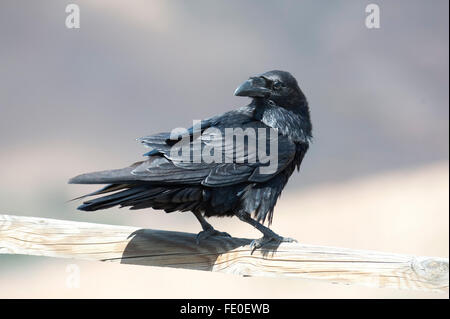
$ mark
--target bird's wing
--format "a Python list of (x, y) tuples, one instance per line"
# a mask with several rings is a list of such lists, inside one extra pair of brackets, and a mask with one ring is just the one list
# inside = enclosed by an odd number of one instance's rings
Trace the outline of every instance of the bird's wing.
[[(296, 157), (296, 144), (287, 137), (276, 132), (270, 132), (270, 127), (260, 121), (256, 120), (247, 112), (236, 110), (202, 121), (200, 129), (193, 127), (186, 131), (175, 139), (171, 139), (171, 133), (161, 133), (140, 138), (140, 142), (152, 149), (146, 154), (147, 159), (122, 169), (112, 170), (83, 174), (71, 179), (68, 183), (81, 184), (115, 184), (147, 182), (158, 184), (171, 184), (202, 185), (212, 187), (219, 187), (233, 185), (245, 182), (261, 183), (269, 180), (283, 170)], [(184, 161), (174, 150), (184, 149), (189, 154), (195, 155), (216, 152), (220, 155), (220, 160), (205, 160), (204, 156), (193, 156)], [(263, 160), (259, 153), (261, 140), (271, 155), (270, 162)], [(227, 130), (234, 130), (235, 135), (243, 138), (244, 143), (234, 143), (234, 138), (227, 137)], [(255, 132), (257, 137), (244, 137), (248, 129)], [(258, 129), (263, 129), (266, 133), (265, 139), (261, 139)], [(273, 143), (276, 139), (277, 145), (276, 150)], [(249, 148), (249, 144), (257, 145)], [(275, 162), (273, 156), (277, 154)]]
[[(296, 145), (288, 138), (275, 132), (270, 132), (270, 128), (266, 125), (241, 112), (228, 112), (222, 116), (213, 118), (203, 121), (201, 127), (190, 129), (176, 140), (171, 140), (169, 132), (145, 137), (140, 139), (141, 142), (152, 149), (148, 154), (150, 158), (130, 172), (142, 181), (165, 183), (200, 184), (207, 186), (214, 187), (228, 186), (244, 182), (263, 182), (270, 179), (281, 171), (294, 159), (296, 152)], [(258, 151), (264, 143), (266, 151), (277, 152), (277, 158), (270, 157), (274, 166), (269, 167), (268, 157), (263, 161)], [(205, 159), (205, 154), (214, 154), (221, 153), (216, 156), (211, 155), (216, 160)], [(184, 158), (179, 155), (181, 150), (188, 154), (189, 158)], [(230, 130), (234, 130), (235, 139), (230, 134)], [(261, 130), (266, 133), (263, 139), (260, 134)], [(240, 138), (242, 143), (236, 142)], [(252, 130), (255, 134), (251, 134)], [(262, 142), (258, 140), (262, 138)]]

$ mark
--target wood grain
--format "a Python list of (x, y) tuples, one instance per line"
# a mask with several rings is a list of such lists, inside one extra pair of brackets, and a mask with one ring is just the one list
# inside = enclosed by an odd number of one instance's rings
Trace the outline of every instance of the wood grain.
[(442, 292), (448, 292), (449, 282), (449, 258), (425, 257), (331, 247), (309, 245), (298, 243), (285, 243), (270, 246), (252, 253), (249, 247), (250, 239), (218, 237), (209, 239), (198, 245), (195, 240), (197, 234), (146, 229), (41, 218), (6, 215), (0, 215), (0, 254), (19, 254), (116, 262), (124, 264), (180, 268), (227, 273), (245, 276), (258, 276), (287, 277), (323, 280), (334, 283)]

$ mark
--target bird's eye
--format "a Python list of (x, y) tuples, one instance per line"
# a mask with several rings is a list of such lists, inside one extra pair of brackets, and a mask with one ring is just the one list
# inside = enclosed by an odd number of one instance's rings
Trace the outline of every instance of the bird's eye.
[(280, 90), (282, 87), (282, 83), (278, 81), (277, 81), (273, 83), (273, 89), (276, 90)]

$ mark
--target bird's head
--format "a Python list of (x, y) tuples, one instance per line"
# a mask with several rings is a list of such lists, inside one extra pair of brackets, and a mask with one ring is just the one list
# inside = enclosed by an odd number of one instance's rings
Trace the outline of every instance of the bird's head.
[(234, 95), (239, 96), (244, 96), (252, 98), (256, 100), (272, 100), (275, 104), (279, 106), (295, 112), (301, 111), (302, 108), (307, 108), (307, 103), (306, 98), (300, 89), (296, 80), (289, 72), (284, 71), (274, 70), (257, 76), (251, 77), (235, 90)]

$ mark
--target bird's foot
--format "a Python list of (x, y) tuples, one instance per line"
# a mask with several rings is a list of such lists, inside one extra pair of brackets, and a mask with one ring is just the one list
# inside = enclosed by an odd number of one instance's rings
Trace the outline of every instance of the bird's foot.
[(230, 237), (232, 236), (227, 233), (218, 231), (213, 228), (209, 228), (198, 233), (196, 239), (197, 244), (199, 244), (201, 241), (214, 236)]
[(278, 235), (272, 236), (266, 236), (266, 235), (258, 239), (253, 240), (250, 244), (250, 248), (252, 253), (257, 249), (262, 247), (270, 243), (294, 242), (298, 241), (292, 238), (284, 237)]

